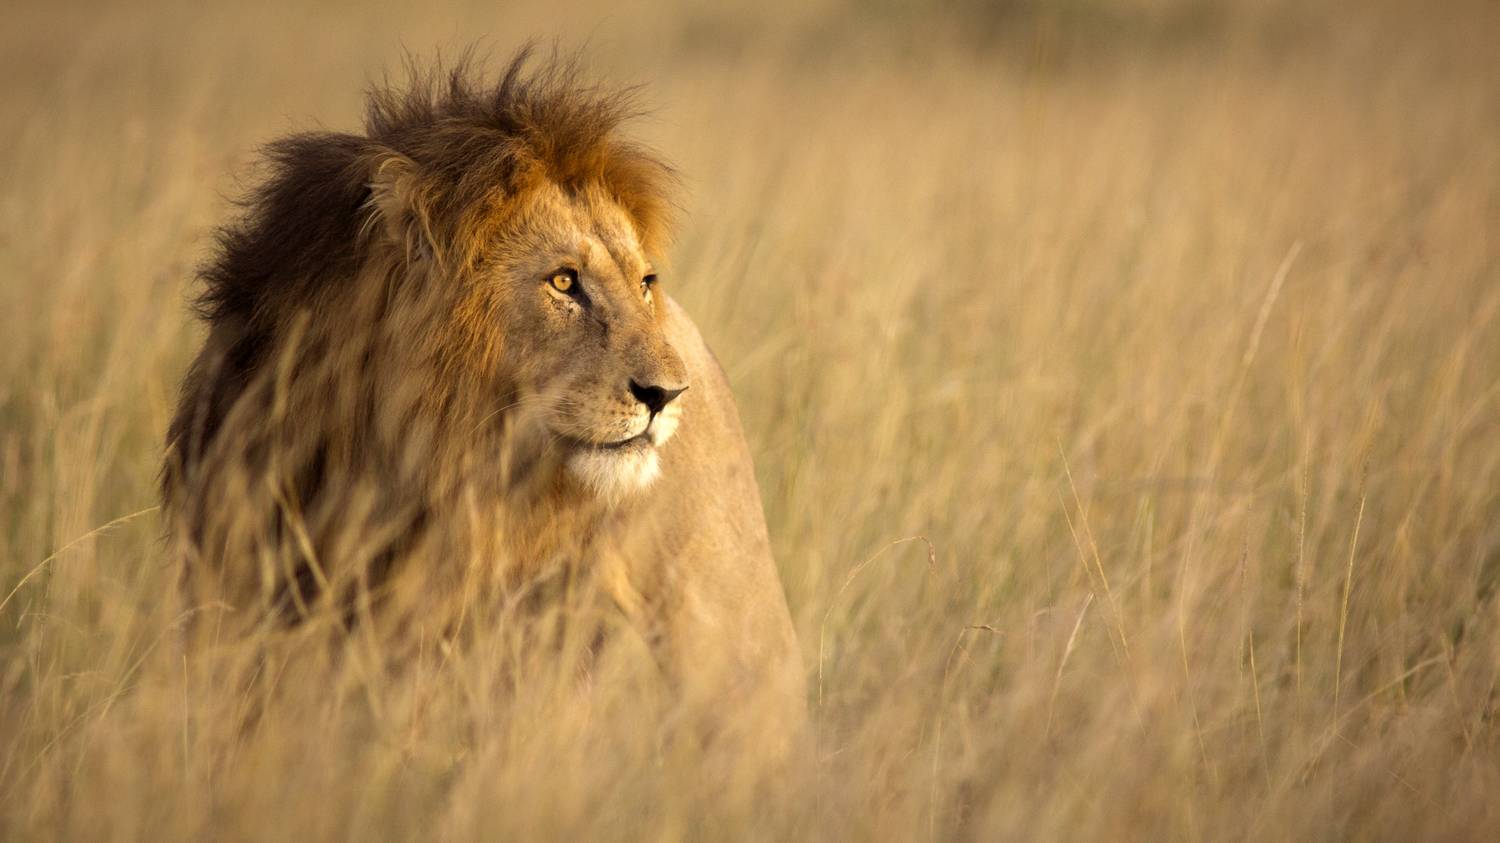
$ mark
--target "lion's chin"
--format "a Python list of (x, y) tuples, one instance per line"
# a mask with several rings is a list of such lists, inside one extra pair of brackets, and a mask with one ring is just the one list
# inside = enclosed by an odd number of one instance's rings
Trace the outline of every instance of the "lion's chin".
[(566, 467), (570, 475), (593, 496), (610, 504), (615, 504), (649, 487), (660, 475), (661, 471), (658, 449), (647, 441), (639, 441), (623, 447), (607, 448), (582, 447), (567, 456)]

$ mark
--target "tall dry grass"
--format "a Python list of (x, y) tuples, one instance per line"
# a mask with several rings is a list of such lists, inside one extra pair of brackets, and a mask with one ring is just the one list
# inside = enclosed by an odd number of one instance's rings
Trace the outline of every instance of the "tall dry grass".
[[(657, 4), (371, 7), (41, 4), (8, 10), (0, 44), (0, 641), (0, 837), (7, 839), (721, 839), (1493, 839), (1500, 834), (1500, 422), (1500, 73), (1493, 6), (1123, 0), (908, 7), (877, 2), (699, 5)], [(690, 212), (668, 280), (724, 361), (739, 398), (809, 676), (814, 745), (787, 768), (713, 756), (671, 730), (671, 701), (629, 682), (599, 681), (587, 695), (504, 637), (432, 657), (397, 681), (347, 664), (331, 678), (287, 674), (260, 700), (215, 680), (215, 668), (179, 650), (153, 484), (174, 387), (199, 337), (185, 307), (193, 269), (259, 143), (296, 127), (356, 125), (362, 81), (412, 50), (555, 36), (582, 43), (601, 76), (648, 83), (659, 112), (640, 128), (690, 176)], [(532, 679), (509, 688), (511, 662)]]

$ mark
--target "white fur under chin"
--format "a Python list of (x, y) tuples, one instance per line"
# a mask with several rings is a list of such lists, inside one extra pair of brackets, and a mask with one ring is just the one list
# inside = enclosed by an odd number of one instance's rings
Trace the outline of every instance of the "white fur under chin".
[(597, 497), (613, 505), (630, 495), (641, 491), (650, 486), (661, 474), (660, 457), (656, 447), (642, 446), (615, 450), (586, 449), (575, 452), (567, 458), (567, 469), (576, 480)]

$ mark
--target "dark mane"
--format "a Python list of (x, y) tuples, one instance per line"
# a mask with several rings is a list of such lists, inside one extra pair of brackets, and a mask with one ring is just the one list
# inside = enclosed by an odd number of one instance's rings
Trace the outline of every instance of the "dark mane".
[(206, 288), (196, 303), (199, 316), (211, 322), (235, 320), (247, 325), (263, 320), (272, 296), (305, 299), (305, 288), (321, 280), (351, 275), (359, 265), (361, 210), (370, 196), (369, 177), (360, 168), (360, 158), (369, 141), (355, 135), (328, 133), (303, 133), (273, 141), (263, 149), (263, 163), (269, 173), (262, 183), (239, 203), (245, 212), (241, 218), (218, 229), (215, 256), (199, 271)]

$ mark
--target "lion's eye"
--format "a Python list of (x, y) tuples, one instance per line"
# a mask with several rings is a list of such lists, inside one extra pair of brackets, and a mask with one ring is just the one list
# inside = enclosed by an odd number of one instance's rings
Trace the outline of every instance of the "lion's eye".
[(643, 293), (649, 293), (651, 289), (657, 282), (657, 275), (653, 273), (643, 276), (641, 283), (641, 288)]
[(577, 271), (566, 268), (558, 270), (552, 274), (549, 280), (551, 287), (559, 292), (566, 293), (570, 293), (576, 285), (578, 280)]

